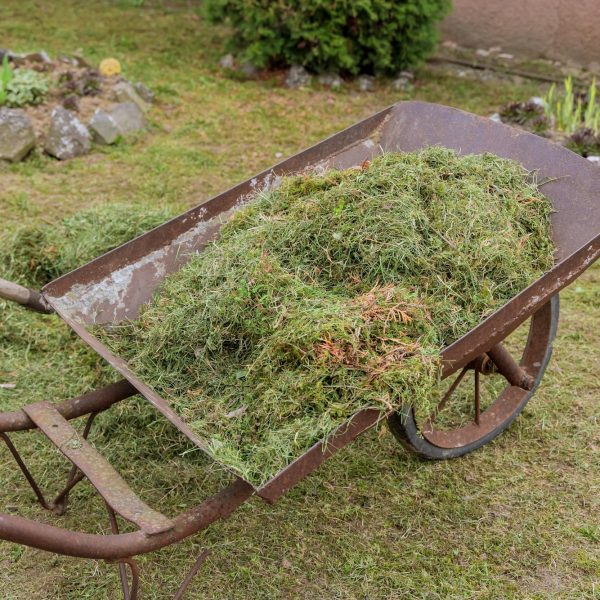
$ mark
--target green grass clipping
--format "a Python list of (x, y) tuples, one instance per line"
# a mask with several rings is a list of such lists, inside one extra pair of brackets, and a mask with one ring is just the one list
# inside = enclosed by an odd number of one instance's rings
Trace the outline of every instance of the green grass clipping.
[(408, 402), (427, 410), (439, 375), (439, 354), (443, 347), (459, 338), (550, 268), (554, 251), (550, 235), (551, 205), (539, 191), (535, 176), (517, 163), (489, 154), (461, 156), (450, 150), (435, 147), (412, 153), (387, 153), (356, 168), (283, 178), (278, 188), (260, 194), (222, 226), (220, 237), (176, 273), (167, 278), (136, 320), (94, 330), (112, 351), (126, 359), (134, 372), (171, 403), (174, 409), (207, 443), (212, 456), (258, 487), (361, 409), (372, 406), (386, 413)]

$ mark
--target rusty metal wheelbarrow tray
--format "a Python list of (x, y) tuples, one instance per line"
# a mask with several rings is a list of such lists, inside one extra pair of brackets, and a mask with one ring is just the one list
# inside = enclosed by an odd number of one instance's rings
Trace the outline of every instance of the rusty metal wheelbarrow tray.
[[(598, 253), (600, 226), (600, 178), (594, 166), (573, 154), (536, 137), (453, 109), (415, 102), (393, 106), (256, 176), (125, 245), (46, 286), (43, 291), (45, 298), (61, 317), (89, 344), (115, 368), (185, 435), (201, 448), (207, 447), (205, 441), (187, 426), (163, 398), (137, 378), (124, 361), (113, 354), (85, 328), (92, 324), (109, 323), (136, 316), (141, 304), (148, 301), (165, 276), (179, 268), (191, 254), (200, 250), (216, 233), (225, 216), (260, 190), (269, 189), (281, 176), (309, 169), (344, 168), (359, 164), (383, 152), (415, 150), (424, 146), (441, 145), (465, 153), (491, 152), (517, 160), (530, 170), (538, 170), (541, 181), (548, 180), (543, 189), (554, 205), (553, 233), (557, 251), (557, 266), (466, 336), (445, 350), (443, 358), (453, 371), (465, 365), (492, 344), (502, 339), (590, 263)], [(323, 460), (323, 450), (316, 448), (303, 456), (255, 492), (272, 502)], [(377, 411), (365, 411), (344, 428), (343, 443), (375, 422), (379, 416)]]
[[(444, 377), (464, 368), (507, 337), (518, 326), (548, 304), (559, 291), (573, 281), (600, 256), (600, 169), (573, 153), (542, 138), (452, 108), (420, 102), (404, 102), (392, 106), (241, 183), (151, 231), (43, 287), (41, 299), (30, 299), (29, 304), (54, 311), (91, 347), (104, 358), (127, 380), (54, 407), (55, 413), (65, 420), (104, 410), (114, 403), (138, 392), (202, 450), (208, 444), (181, 419), (167, 401), (137, 377), (124, 360), (114, 354), (89, 332), (88, 326), (135, 318), (142, 304), (148, 301), (166, 276), (175, 271), (214, 238), (225, 217), (260, 191), (274, 185), (281, 176), (311, 170), (352, 167), (388, 151), (411, 151), (438, 144), (465, 153), (489, 152), (518, 161), (528, 169), (537, 171), (545, 195), (552, 201), (554, 212), (552, 222), (557, 261), (552, 269), (463, 337), (444, 349), (442, 356)], [(0, 516), (0, 538), (60, 553), (92, 558), (120, 559), (168, 545), (197, 532), (215, 520), (225, 516), (254, 494), (272, 503), (339, 449), (383, 418), (377, 410), (361, 410), (328, 440), (317, 444), (258, 489), (238, 477), (230, 486), (194, 509), (167, 522), (155, 519), (142, 505), (141, 512), (151, 520), (136, 533), (95, 536), (32, 523), (18, 517)], [(39, 410), (25, 408), (23, 412), (0, 415), (0, 433), (39, 426), (48, 435), (54, 413), (43, 407)], [(78, 448), (68, 458), (85, 470), (86, 450)], [(112, 508), (129, 519), (133, 506), (119, 506), (118, 498)], [(93, 469), (90, 479), (102, 493), (102, 474)]]

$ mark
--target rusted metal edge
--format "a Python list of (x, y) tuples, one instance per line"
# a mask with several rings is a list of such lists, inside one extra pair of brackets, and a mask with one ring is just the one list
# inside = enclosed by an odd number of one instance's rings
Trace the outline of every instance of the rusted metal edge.
[(553, 297), (576, 279), (600, 257), (600, 233), (591, 240), (559, 263), (464, 336), (443, 350), (441, 356), (443, 363), (442, 377), (446, 377), (458, 369), (463, 367), (482, 354), (498, 344)]
[(166, 532), (150, 536), (141, 531), (130, 533), (111, 535), (98, 535), (71, 531), (12, 515), (0, 514), (0, 539), (63, 555), (93, 559), (117, 560), (151, 552), (178, 542), (201, 531), (217, 520), (228, 516), (238, 507), (252, 496), (253, 488), (241, 479), (238, 479), (204, 502), (173, 519), (173, 528)]
[[(117, 402), (138, 394), (138, 390), (127, 380), (122, 380), (104, 387), (54, 405), (55, 409), (67, 420), (75, 419), (90, 413), (102, 412)], [(0, 413), (0, 432), (7, 432), (22, 431), (36, 428), (35, 424), (23, 410)]]
[(338, 428), (335, 433), (325, 440), (320, 441), (315, 444), (306, 452), (295, 460), (272, 479), (257, 490), (257, 495), (272, 504), (290, 489), (321, 465), (326, 460), (361, 434), (375, 425), (381, 420), (385, 418), (385, 414), (378, 409), (370, 408), (358, 412)]
[(97, 258), (83, 266), (48, 283), (42, 290), (46, 297), (57, 297), (66, 293), (74, 285), (100, 280), (119, 268), (137, 261), (153, 250), (158, 250), (169, 244), (179, 236), (192, 229), (201, 222), (206, 222), (234, 207), (261, 190), (264, 185), (282, 175), (302, 171), (323, 161), (365, 140), (373, 132), (377, 132), (394, 106), (390, 106), (365, 119), (346, 128), (287, 158), (271, 167), (209, 199), (195, 207), (148, 232)]
[[(111, 352), (108, 348), (89, 332), (85, 326), (72, 319), (57, 305), (56, 312), (88, 345), (109, 362), (110, 365), (114, 368), (154, 406), (182, 433), (202, 450), (208, 454), (209, 447), (206, 441), (192, 430), (179, 416), (166, 400), (165, 400), (133, 373), (125, 360)], [(233, 475), (239, 476), (233, 469), (228, 469)]]
[(90, 443), (71, 426), (52, 405), (46, 402), (41, 402), (26, 406), (23, 410), (56, 447), (82, 472), (114, 511), (137, 526), (148, 535), (155, 535), (172, 529), (173, 522), (165, 516), (151, 508), (140, 499), (108, 461), (93, 448)]

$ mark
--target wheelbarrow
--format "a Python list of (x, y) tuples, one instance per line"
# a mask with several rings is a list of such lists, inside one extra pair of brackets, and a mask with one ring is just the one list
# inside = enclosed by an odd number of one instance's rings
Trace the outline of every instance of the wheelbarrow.
[[(42, 506), (59, 513), (64, 509), (70, 490), (86, 477), (106, 502), (112, 535), (99, 535), (73, 531), (12, 515), (0, 514), (0, 538), (62, 555), (118, 562), (124, 598), (137, 597), (139, 577), (135, 556), (179, 542), (227, 516), (255, 494), (271, 504), (356, 437), (386, 417), (391, 430), (405, 448), (431, 460), (459, 457), (493, 440), (511, 424), (536, 391), (550, 358), (559, 316), (558, 294), (600, 257), (600, 170), (584, 159), (546, 139), (451, 108), (420, 102), (405, 102), (390, 107), (243, 182), (166, 223), (50, 283), (39, 292), (0, 280), (0, 296), (34, 310), (58, 315), (124, 378), (119, 382), (63, 402), (30, 404), (17, 411), (0, 414), (0, 435)], [(553, 207), (552, 232), (556, 250), (554, 267), (441, 353), (443, 382), (450, 382), (435, 411), (425, 419), (415, 414), (409, 397), (401, 410), (387, 415), (375, 409), (362, 410), (339, 427), (329, 439), (320, 441), (258, 489), (237, 475), (219, 492), (178, 516), (166, 516), (147, 505), (87, 440), (95, 415), (140, 392), (169, 422), (201, 449), (207, 448), (206, 440), (190, 429), (167, 402), (135, 375), (124, 360), (115, 355), (90, 332), (90, 325), (115, 323), (135, 317), (167, 275), (174, 272), (215, 237), (225, 217), (260, 191), (275, 185), (281, 176), (312, 170), (353, 167), (386, 151), (412, 151), (437, 144), (465, 154), (489, 152), (518, 161), (527, 169), (536, 172)], [(64, 489), (53, 502), (47, 501), (8, 434), (36, 428), (73, 464)], [(442, 423), (441, 417), (471, 377), (473, 391), (467, 417), (453, 427)], [(482, 376), (501, 378), (501, 386), (488, 404), (482, 406), (480, 389)], [(515, 353), (503, 343), (517, 328), (530, 327), (522, 348)], [(180, 599), (207, 554), (203, 552), (175, 595)], [(119, 534), (118, 517), (135, 524), (136, 531)], [(88, 416), (80, 433), (69, 422)]]

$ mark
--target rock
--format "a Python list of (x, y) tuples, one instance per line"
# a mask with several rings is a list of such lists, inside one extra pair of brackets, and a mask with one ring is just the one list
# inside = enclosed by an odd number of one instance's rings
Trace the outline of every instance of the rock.
[(138, 94), (145, 102), (149, 104), (153, 103), (154, 99), (154, 92), (151, 91), (150, 88), (141, 82), (137, 82), (133, 84), (135, 90)]
[(447, 40), (442, 43), (443, 48), (444, 47), (453, 50), (458, 48), (458, 44), (457, 43), (450, 40)]
[(51, 65), (52, 61), (49, 56), (45, 51), (40, 51), (42, 52), (37, 52), (28, 54), (22, 57), (25, 61), (41, 63), (47, 65)]
[(0, 160), (12, 162), (17, 162), (23, 159), (34, 148), (36, 141), (33, 125), (31, 121), (24, 111), (17, 109), (0, 108)]
[(131, 102), (137, 105), (144, 114), (150, 109), (150, 105), (144, 100), (140, 96), (134, 87), (130, 82), (124, 80), (117, 83), (114, 88), (114, 96), (119, 103), (127, 103)]
[(240, 71), (245, 77), (249, 79), (255, 79), (258, 75), (258, 70), (256, 66), (249, 62), (244, 62), (240, 67)]
[(279, 151), (275, 153), (275, 158), (281, 158), (283, 157), (283, 153)]
[(588, 70), (593, 73), (600, 74), (600, 62), (594, 61), (593, 61), (588, 64)]
[(502, 51), (502, 47), (498, 46), (492, 46), (494, 47), (490, 47), (489, 50), (490, 53), (498, 53)]
[(25, 60), (24, 55), (20, 54), (17, 54), (9, 50), (8, 49), (5, 53), (8, 57), (9, 62), (11, 62), (14, 66), (19, 67), (24, 65), (25, 64)]
[(89, 123), (89, 129), (92, 135), (94, 141), (100, 144), (107, 145), (113, 144), (117, 140), (121, 134), (120, 130), (114, 118), (108, 113), (101, 109), (97, 109)]
[(414, 73), (410, 71), (406, 70), (402, 70), (397, 74), (397, 78), (401, 78), (402, 77), (410, 80), (414, 80)]
[(311, 82), (312, 77), (303, 66), (299, 65), (292, 65), (288, 71), (285, 81), (285, 85), (289, 88), (298, 88), (308, 86)]
[(538, 96), (532, 96), (528, 101), (529, 104), (543, 108), (546, 106), (545, 102), (543, 98)]
[(490, 121), (491, 120), (498, 123), (502, 123), (502, 121), (501, 117), (499, 113), (495, 113), (489, 116)]
[(93, 67), (92, 66), (86, 59), (79, 55), (73, 55), (73, 60), (75, 63), (77, 67), (90, 69)]
[(368, 75), (361, 75), (356, 79), (360, 91), (365, 92), (373, 91), (375, 84), (375, 77)]
[(227, 54), (223, 56), (222, 56), (219, 62), (220, 67), (223, 69), (233, 70), (235, 66), (235, 62), (234, 58), (232, 54)]
[(143, 129), (148, 125), (144, 114), (135, 103), (129, 102), (118, 105), (109, 112), (107, 112), (101, 109), (97, 109), (89, 123), (89, 128), (92, 134), (94, 141), (100, 144), (110, 145), (116, 142), (118, 138)]
[(61, 107), (57, 107), (52, 111), (50, 129), (47, 135), (45, 147), (45, 151), (49, 154), (61, 160), (65, 160), (88, 153), (90, 149), (90, 133), (83, 123), (79, 120), (73, 112)]
[(73, 57), (66, 55), (58, 55), (57, 59), (58, 61), (71, 66), (76, 67), (78, 66), (77, 60)]
[(70, 94), (64, 98), (62, 104), (65, 109), (70, 110), (77, 112), (79, 111), (79, 97), (75, 94)]
[(490, 55), (490, 51), (489, 50), (481, 49), (477, 49), (475, 53), (477, 56), (482, 57), (487, 57)]
[(146, 128), (148, 124), (146, 117), (138, 105), (132, 102), (124, 102), (126, 103), (119, 104), (109, 113), (116, 125), (121, 135), (125, 136), (129, 134)]
[(391, 88), (395, 91), (407, 92), (411, 90), (413, 86), (412, 82), (409, 78), (405, 77), (398, 77), (391, 82)]
[(497, 55), (498, 57), (498, 58), (506, 60), (512, 60), (514, 57), (514, 55), (507, 53), (501, 53)]
[(343, 84), (343, 80), (338, 74), (334, 73), (327, 73), (317, 76), (318, 83), (324, 86), (328, 87), (332, 89), (340, 89)]
[(592, 155), (587, 157), (587, 160), (598, 166), (600, 166), (600, 156), (596, 156)]

